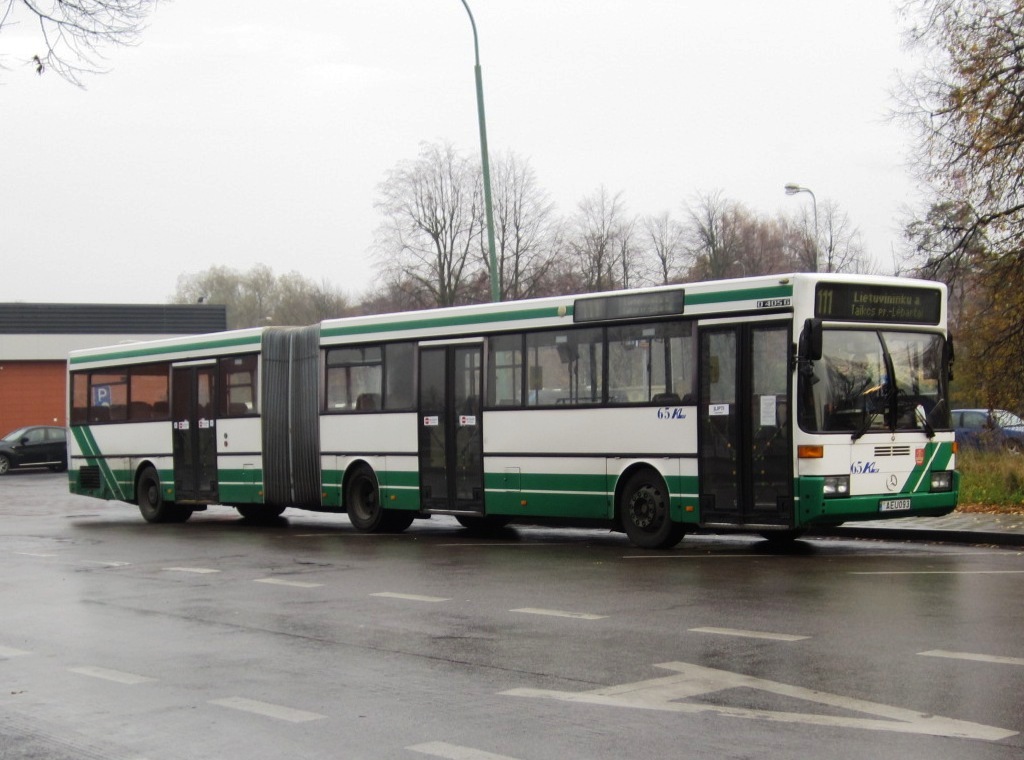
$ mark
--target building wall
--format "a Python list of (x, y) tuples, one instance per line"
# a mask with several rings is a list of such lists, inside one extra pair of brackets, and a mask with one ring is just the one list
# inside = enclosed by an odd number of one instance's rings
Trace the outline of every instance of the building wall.
[(0, 436), (25, 425), (46, 424), (66, 425), (66, 361), (0, 361)]

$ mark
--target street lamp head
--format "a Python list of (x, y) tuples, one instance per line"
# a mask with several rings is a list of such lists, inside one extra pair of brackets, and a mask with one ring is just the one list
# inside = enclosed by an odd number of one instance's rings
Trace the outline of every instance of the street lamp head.
[(784, 188), (786, 195), (794, 195), (805, 189), (795, 183), (787, 183)]

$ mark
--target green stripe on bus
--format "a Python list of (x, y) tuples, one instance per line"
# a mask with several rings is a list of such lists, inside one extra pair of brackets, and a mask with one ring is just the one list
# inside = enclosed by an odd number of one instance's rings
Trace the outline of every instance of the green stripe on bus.
[(923, 461), (920, 465), (915, 466), (903, 487), (900, 493), (928, 492), (930, 488), (930, 481), (928, 477), (930, 472), (946, 470), (952, 458), (952, 443), (936, 443), (932, 442), (925, 445)]
[(261, 335), (213, 339), (199, 342), (166, 346), (130, 349), (128, 348), (97, 355), (79, 356), (70, 357), (70, 364), (86, 364), (105, 361), (157, 356), (195, 351), (234, 347), (251, 345), (257, 348), (261, 343)]
[[(418, 319), (406, 319), (394, 322), (348, 326), (329, 327), (322, 329), (321, 337), (335, 337), (443, 327), (463, 327), (478, 324), (492, 324), (502, 322), (510, 322), (572, 315), (572, 306), (565, 307), (552, 307), (481, 314), (459, 315), (444, 317), (426, 317)], [(558, 313), (564, 308), (564, 314)]]
[(73, 426), (71, 430), (89, 465), (97, 467), (104, 481), (107, 490), (117, 499), (126, 500), (125, 496), (116, 477), (103, 457), (89, 426)]

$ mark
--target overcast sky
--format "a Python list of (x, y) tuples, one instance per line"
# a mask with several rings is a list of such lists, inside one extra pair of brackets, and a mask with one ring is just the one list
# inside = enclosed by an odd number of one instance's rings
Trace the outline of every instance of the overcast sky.
[[(421, 141), (448, 140), (467, 155), (479, 157), (471, 27), (461, 0), (248, 0), (244, 3), (179, 0), (160, 3), (137, 47), (106, 50), (108, 74), (86, 77), (84, 91), (49, 73), (39, 78), (25, 61), (39, 49), (30, 22), (0, 31), (0, 228), (0, 301), (61, 302), (166, 302), (179, 276), (220, 264), (244, 270), (257, 263), (329, 282), (356, 297), (374, 284), (370, 249), (380, 217), (373, 206), (379, 184), (398, 161), (416, 158)], [(897, 70), (912, 65), (901, 49), (894, 0), (739, 0), (714, 3), (673, 0), (469, 0), (479, 29), (490, 153), (513, 150), (530, 161), (540, 183), (565, 215), (601, 185), (623, 194), (630, 213), (682, 213), (683, 202), (713, 190), (768, 216), (811, 202), (809, 195), (784, 196), (783, 185), (795, 181), (813, 190), (819, 203), (835, 199), (860, 229), (868, 251), (888, 272), (899, 237), (900, 214), (914, 193), (905, 163), (909, 135), (887, 120)]]

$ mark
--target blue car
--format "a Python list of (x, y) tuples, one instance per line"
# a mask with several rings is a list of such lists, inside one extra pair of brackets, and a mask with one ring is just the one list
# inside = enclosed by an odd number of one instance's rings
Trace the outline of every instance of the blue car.
[(961, 409), (952, 411), (952, 417), (956, 440), (960, 447), (994, 451), (1002, 450), (1015, 454), (1024, 453), (1024, 419), (1009, 411), (997, 409)]

